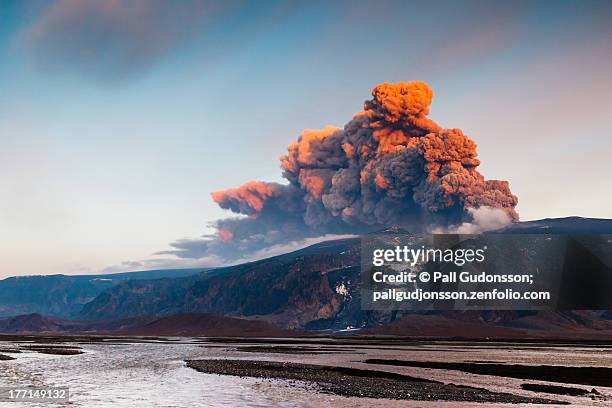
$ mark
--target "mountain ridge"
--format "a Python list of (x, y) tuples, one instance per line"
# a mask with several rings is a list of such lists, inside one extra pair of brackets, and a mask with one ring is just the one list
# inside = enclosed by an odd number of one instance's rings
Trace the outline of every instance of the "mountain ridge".
[(83, 305), (94, 299), (105, 290), (125, 280), (138, 280), (157, 279), (171, 277), (177, 278), (191, 276), (207, 271), (207, 268), (191, 268), (187, 269), (161, 269), (145, 271), (87, 275), (66, 275), (62, 274), (17, 276), (7, 278), (0, 280), (0, 317), (37, 313), (54, 316), (60, 318), (75, 318), (80, 312)]
[[(217, 269), (207, 276), (199, 278), (188, 287), (182, 288), (182, 298), (168, 299), (167, 293), (155, 292), (154, 284), (145, 288), (138, 282), (132, 282), (105, 292), (102, 296), (83, 307), (82, 318), (102, 318), (126, 317), (144, 313), (159, 315), (182, 312), (206, 312), (241, 317), (257, 317), (266, 319), (283, 327), (313, 330), (340, 330), (348, 327), (369, 328), (392, 322), (407, 313), (366, 311), (360, 310), (360, 238), (348, 238), (340, 240), (322, 242), (294, 252), (244, 264)], [(604, 224), (604, 228), (597, 229), (612, 232), (612, 221), (571, 217), (558, 220), (535, 221), (528, 224), (531, 234), (534, 228), (540, 234), (552, 231), (590, 232), (593, 222)], [(527, 318), (523, 316), (511, 318), (507, 315), (507, 325), (516, 324), (514, 320)], [(498, 233), (513, 234), (515, 230), (511, 227)], [(146, 298), (144, 305), (137, 298)], [(155, 303), (150, 299), (159, 299)]]
[[(590, 325), (589, 330), (608, 330), (607, 322), (611, 320), (610, 312), (594, 312), (588, 316), (578, 315), (569, 317), (558, 313), (551, 315), (540, 312), (522, 312), (518, 313), (490, 312), (473, 313), (447, 312), (442, 313), (444, 320), (437, 321), (427, 312), (392, 312), (362, 311), (360, 305), (360, 237), (325, 241), (288, 253), (242, 264), (212, 269), (204, 273), (175, 278), (123, 280), (103, 290), (88, 302), (82, 304), (80, 310), (70, 317), (86, 320), (107, 320), (136, 318), (140, 316), (154, 316), (159, 318), (184, 313), (205, 313), (237, 318), (260, 319), (286, 329), (339, 331), (349, 328), (371, 330), (387, 325), (397, 332), (401, 332), (395, 322), (412, 317), (415, 323), (419, 321), (449, 326), (452, 321), (457, 328), (466, 322), (476, 324), (483, 323), (518, 330), (523, 326), (559, 333), (560, 327), (579, 332), (576, 328)], [(541, 234), (560, 233), (585, 234), (593, 232), (612, 234), (612, 220), (567, 217), (559, 219), (537, 220), (514, 224), (492, 233), (512, 234), (517, 233)], [(564, 323), (546, 327), (546, 322), (552, 320)], [(400, 230), (387, 230), (378, 233), (396, 233)], [(416, 331), (427, 332), (427, 327), (415, 328)]]

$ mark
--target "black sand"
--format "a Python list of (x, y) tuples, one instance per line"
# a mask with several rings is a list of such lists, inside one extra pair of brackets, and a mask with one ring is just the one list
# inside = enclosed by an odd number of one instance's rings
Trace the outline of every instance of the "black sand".
[(598, 394), (597, 390), (593, 389), (590, 391), (585, 389), (573, 387), (560, 386), (544, 384), (527, 383), (521, 384), (521, 388), (530, 391), (547, 393), (560, 395), (581, 396), (589, 394)]
[(34, 345), (30, 345), (24, 346), (22, 348), (37, 352), (42, 354), (63, 355), (73, 355), (84, 354), (80, 347), (74, 346), (56, 346)]
[(204, 373), (249, 377), (303, 381), (311, 383), (321, 392), (351, 397), (385, 398), (387, 399), (432, 401), (436, 400), (482, 402), (513, 403), (564, 404), (563, 402), (539, 398), (530, 398), (512, 394), (491, 392), (486, 389), (445, 384), (440, 382), (380, 371), (355, 369), (350, 368), (280, 362), (241, 360), (187, 360), (187, 366)]
[(286, 354), (306, 355), (329, 354), (347, 353), (354, 354), (365, 354), (361, 352), (351, 349), (342, 348), (308, 347), (268, 346), (243, 346), (241, 347), (236, 347), (236, 351), (252, 353), (263, 353)]
[(612, 387), (612, 368), (602, 367), (577, 367), (542, 365), (536, 366), (493, 363), (473, 363), (418, 361), (390, 360), (381, 359), (369, 359), (364, 362), (371, 364), (451, 370), (456, 370), (474, 374), (489, 375), (521, 379), (538, 380), (565, 383)]

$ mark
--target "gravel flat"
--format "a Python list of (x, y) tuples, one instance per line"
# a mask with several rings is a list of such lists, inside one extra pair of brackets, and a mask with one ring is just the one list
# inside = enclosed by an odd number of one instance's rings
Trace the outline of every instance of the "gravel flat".
[(365, 370), (341, 367), (282, 362), (243, 360), (208, 359), (206, 360), (186, 360), (187, 366), (204, 373), (248, 377), (289, 380), (312, 383), (317, 391), (350, 397), (384, 398), (398, 400), (441, 401), (460, 401), (501, 403), (564, 404), (564, 402), (540, 398), (532, 398), (506, 393), (491, 392), (483, 388), (460, 386), (383, 371)]

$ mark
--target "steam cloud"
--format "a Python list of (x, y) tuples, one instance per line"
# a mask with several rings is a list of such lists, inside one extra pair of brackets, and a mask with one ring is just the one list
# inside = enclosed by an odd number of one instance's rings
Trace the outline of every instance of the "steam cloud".
[(173, 243), (174, 250), (165, 251), (181, 257), (202, 257), (214, 254), (226, 258), (235, 258), (270, 246), (328, 234), (353, 234), (380, 229), (394, 225), (421, 232), (474, 221), (479, 209), (496, 209), (497, 219), (518, 220), (515, 208), (518, 200), (511, 192), (507, 181), (484, 179), (477, 169), (480, 163), (477, 157), (476, 144), (459, 129), (445, 129), (427, 117), (434, 92), (422, 81), (380, 84), (372, 90), (373, 98), (365, 102), (363, 111), (359, 112), (342, 129), (329, 126), (319, 130), (305, 130), (280, 159), (286, 184), (251, 181), (239, 187), (213, 192), (212, 198), (220, 207), (244, 216), (219, 220), (214, 223), (217, 233), (198, 240), (184, 240)]
[(478, 208), (468, 208), (468, 212), (471, 216), (472, 220), (468, 222), (464, 222), (459, 225), (453, 225), (447, 228), (438, 228), (431, 231), (434, 233), (467, 234), (477, 234), (489, 231), (503, 228), (511, 224), (512, 220), (506, 211), (498, 208), (484, 207)]

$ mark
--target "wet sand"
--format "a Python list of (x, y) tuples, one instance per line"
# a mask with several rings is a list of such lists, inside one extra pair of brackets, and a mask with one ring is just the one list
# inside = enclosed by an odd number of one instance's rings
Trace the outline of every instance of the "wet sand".
[(561, 404), (564, 402), (541, 398), (532, 398), (504, 393), (498, 393), (472, 387), (459, 386), (387, 372), (339, 367), (281, 362), (242, 360), (187, 360), (187, 366), (204, 373), (249, 377), (304, 381), (313, 384), (317, 391), (350, 397), (381, 398), (399, 400), (438, 401), (460, 401), (502, 403)]

